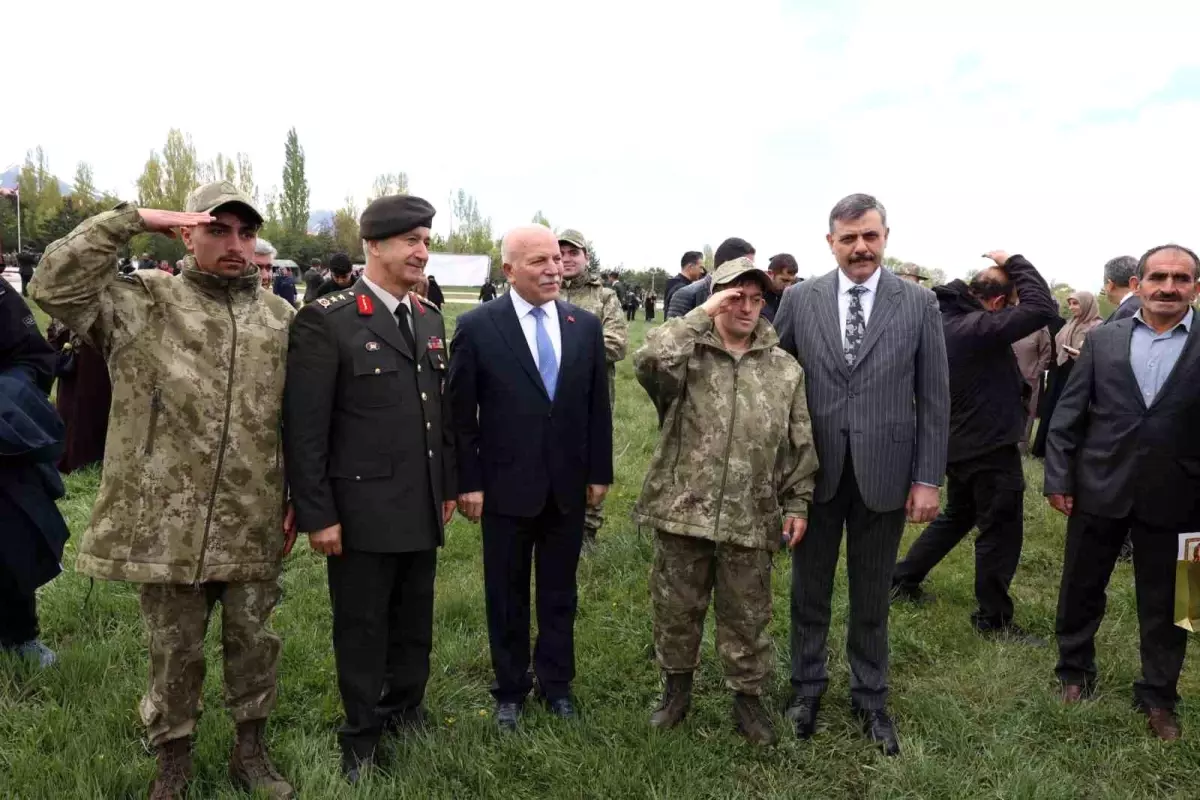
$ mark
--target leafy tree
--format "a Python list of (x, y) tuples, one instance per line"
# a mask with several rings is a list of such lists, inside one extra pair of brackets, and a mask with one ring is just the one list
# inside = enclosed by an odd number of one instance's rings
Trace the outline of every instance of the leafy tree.
[(97, 194), (94, 182), (93, 170), (89, 164), (82, 161), (78, 163), (74, 180), (72, 195), (80, 202), (89, 204), (94, 202)]
[(530, 221), (535, 224), (539, 224), (551, 229), (551, 230), (555, 230), (541, 210), (538, 210)]
[(294, 127), (289, 130), (285, 146), (285, 163), (282, 176), (283, 188), (279, 203), (279, 211), (284, 229), (292, 233), (302, 234), (306, 231), (310, 212), (309, 208), (310, 192), (305, 173), (305, 156)]
[(713, 249), (709, 244), (704, 244), (702, 251), (702, 262), (705, 269), (711, 273), (714, 268), (714, 253)]
[(459, 188), (457, 195), (452, 198), (451, 207), (451, 231), (445, 242), (447, 252), (454, 253), (489, 255), (491, 262), (491, 273), (494, 280), (502, 274), (500, 243), (493, 238), (491, 219), (483, 217), (479, 210), (476, 199)]
[(377, 176), (374, 181), (371, 195), (368, 199), (369, 202), (380, 197), (399, 194), (409, 194), (409, 185), (408, 176), (404, 171), (393, 173), (384, 173)]
[(349, 255), (352, 260), (361, 259), (363, 255), (362, 251), (359, 221), (359, 212), (352, 196), (346, 196), (345, 205), (334, 213), (332, 228), (332, 235), (335, 247)]
[(236, 163), (237, 175), (236, 184), (241, 191), (257, 203), (258, 201), (258, 189), (254, 182), (252, 162), (250, 158), (247, 154), (239, 152), (236, 157)]
[(587, 244), (588, 267), (589, 271), (594, 273), (601, 271), (601, 264), (594, 245), (590, 240)]
[(161, 188), (163, 208), (174, 210), (183, 210), (188, 196), (199, 184), (199, 166), (195, 149), (190, 136), (174, 128), (169, 130), (162, 157), (162, 179)]
[[(27, 152), (25, 161), (18, 176), (18, 188), (20, 203), (22, 241), (39, 248), (54, 240), (45, 238), (45, 226), (56, 216), (62, 204), (62, 197), (57, 178), (51, 173), (45, 151), (39, 145), (34, 151)], [(15, 242), (15, 214), (13, 240)]]
[(161, 160), (155, 151), (152, 151), (137, 182), (139, 205), (144, 208), (161, 208), (163, 204), (162, 186), (163, 182), (163, 168)]

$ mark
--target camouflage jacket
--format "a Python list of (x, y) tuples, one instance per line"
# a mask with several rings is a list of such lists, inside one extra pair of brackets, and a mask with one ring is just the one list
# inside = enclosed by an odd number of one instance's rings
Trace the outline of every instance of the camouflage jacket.
[(783, 515), (806, 518), (818, 465), (807, 407), (803, 371), (794, 358), (778, 347), (776, 331), (764, 320), (759, 321), (748, 351), (737, 358), (726, 350), (705, 310), (697, 308), (680, 318), (673, 318), (648, 334), (645, 345), (634, 355), (637, 378), (657, 405), (667, 410), (664, 426), (634, 510), (635, 521), (665, 532), (772, 551), (779, 547)]
[(626, 358), (628, 337), (626, 317), (615, 291), (604, 286), (599, 278), (587, 272), (581, 272), (576, 278), (564, 280), (562, 299), (592, 313), (601, 320), (603, 330), (610, 398), (610, 403), (615, 400), (615, 363)]
[(284, 495), (280, 426), (289, 326), (294, 310), (281, 299), (261, 289), (255, 267), (233, 280), (202, 273), (189, 256), (179, 277), (154, 269), (118, 275), (116, 250), (144, 229), (135, 206), (127, 204), (88, 220), (46, 250), (29, 293), (44, 310), (94, 345), (108, 363), (113, 393), (102, 482), (78, 555), (77, 570), (92, 577), (147, 583), (268, 580), (278, 575), (284, 539), (281, 530)]

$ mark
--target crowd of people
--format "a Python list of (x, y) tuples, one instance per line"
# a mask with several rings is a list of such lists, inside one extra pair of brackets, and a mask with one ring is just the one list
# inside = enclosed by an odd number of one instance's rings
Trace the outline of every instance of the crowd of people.
[[(215, 604), (221, 603), (227, 706), (237, 726), (230, 773), (242, 786), (281, 798), (294, 792), (268, 756), (264, 726), (274, 706), (280, 639), (270, 628), (282, 563), (300, 531), (327, 561), (337, 679), (346, 719), (339, 734), (343, 772), (352, 784), (377, 763), (381, 737), (422, 727), (432, 641), (436, 552), (455, 513), (481, 526), (486, 613), (498, 728), (516, 731), (531, 692), (560, 720), (574, 720), (576, 566), (604, 525), (604, 499), (613, 480), (614, 365), (628, 356), (629, 300), (656, 302), (588, 269), (588, 240), (579, 232), (524, 224), (503, 236), (504, 294), (485, 284), (477, 307), (459, 316), (451, 343), (426, 269), (434, 207), (405, 194), (375, 199), (360, 218), (365, 267), (357, 279), (344, 256), (306, 271), (302, 307), (261, 270), (276, 254), (257, 234), (264, 216), (232, 183), (199, 186), (181, 212), (118, 206), (46, 248), (28, 294), (104, 366), (113, 386), (102, 481), (75, 566), (84, 576), (139, 584), (151, 674), (139, 710), (158, 763), (151, 798), (180, 797), (194, 773), (191, 751), (204, 673), (204, 633)], [(996, 250), (979, 274), (927, 290), (917, 269), (886, 270), (887, 211), (875, 197), (855, 193), (832, 207), (827, 238), (837, 269), (803, 282), (786, 252), (758, 267), (754, 246), (735, 236), (716, 249), (710, 274), (691, 250), (663, 292), (668, 317), (633, 355), (635, 375), (657, 410), (661, 431), (632, 515), (655, 535), (649, 584), (654, 648), (664, 687), (649, 725), (674, 728), (690, 710), (706, 612), (711, 599), (734, 725), (748, 741), (767, 746), (779, 735), (763, 699), (771, 683), (772, 554), (791, 552), (789, 729), (802, 740), (814, 736), (829, 681), (827, 645), (839, 549), (847, 541), (849, 699), (865, 736), (889, 756), (901, 751), (889, 706), (889, 606), (932, 601), (922, 582), (973, 527), (977, 529), (974, 628), (983, 637), (1036, 647), (1046, 643), (1017, 625), (1010, 587), (1020, 561), (1025, 507), (1021, 449), (1028, 446), (1038, 391), (1044, 414), (1032, 451), (1044, 450), (1047, 501), (1069, 519), (1056, 627), (1062, 702), (1085, 701), (1097, 688), (1095, 633), (1105, 612), (1104, 589), (1126, 538), (1132, 539), (1143, 670), (1132, 696), (1158, 738), (1178, 739), (1177, 691), (1187, 634), (1172, 623), (1175, 537), (1200, 523), (1200, 439), (1194, 426), (1200, 358), (1192, 330), (1199, 258), (1181, 245), (1162, 245), (1105, 266), (1106, 290), (1121, 306), (1105, 323), (1091, 294), (1073, 294), (1065, 326), (1047, 282), (1025, 257)], [(1, 644), (48, 665), (55, 656), (38, 638), (34, 589), (54, 577), (68, 533), (53, 503), (61, 493), (62, 424), (45, 397), (58, 360), (20, 298), (0, 284), (1, 520), (22, 519), (20, 532), (0, 538)], [(179, 233), (189, 252), (176, 275), (157, 269), (119, 270), (116, 256), (135, 234)], [(898, 555), (905, 522), (927, 525), (902, 559)], [(536, 581), (537, 637), (531, 648), (531, 581)]]

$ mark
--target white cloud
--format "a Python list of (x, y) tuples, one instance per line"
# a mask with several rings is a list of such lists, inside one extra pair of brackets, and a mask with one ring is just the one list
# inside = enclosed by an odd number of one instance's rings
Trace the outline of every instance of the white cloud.
[(286, 130), (296, 125), (306, 153), (314, 207), (337, 208), (348, 193), (362, 200), (378, 172), (406, 170), (414, 191), (434, 201), (446, 225), (449, 193), (460, 186), (474, 194), (499, 231), (543, 211), (553, 223), (584, 229), (606, 263), (673, 268), (681, 252), (737, 234), (755, 243), (762, 255), (793, 251), (805, 272), (823, 272), (831, 263), (823, 239), (829, 207), (852, 190), (875, 193), (892, 213), (891, 253), (960, 275), (994, 246), (1025, 253), (1049, 275), (1094, 289), (1103, 260), (1173, 238), (1193, 245), (1194, 191), (1200, 171), (1191, 140), (1200, 120), (1200, 97), (1155, 98), (1178, 71), (1200, 64), (1190, 37), (1200, 21), (1200, 7), (1184, 2), (1118, 3), (1019, 0), (989, 7), (953, 2), (861, 2), (830, 12), (771, 2), (439, 2), (424, 7), (345, 1), (310, 12), (285, 2), (213, 3), (194, 10), (132, 0), (119, 13), (88, 3), (26, 6), (6, 12), (8, 57), (26, 91), (25, 112), (0, 131), (0, 159), (14, 159), (40, 143), (65, 179), (80, 159), (93, 163), (98, 184), (129, 197), (146, 156), (174, 126), (192, 134), (201, 156), (248, 151), (263, 189), (279, 181)]

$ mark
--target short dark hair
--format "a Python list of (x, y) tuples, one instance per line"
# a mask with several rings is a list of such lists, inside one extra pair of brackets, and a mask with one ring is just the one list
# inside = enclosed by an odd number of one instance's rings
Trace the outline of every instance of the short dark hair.
[(785, 253), (782, 253), (772, 256), (768, 264), (768, 271), (776, 274), (783, 273), (791, 273), (798, 272), (798, 264), (795, 258), (791, 254)]
[(984, 269), (969, 281), (969, 290), (980, 299), (987, 300), (1000, 296), (1009, 297), (1014, 289), (1011, 280), (997, 278), (989, 275), (989, 270)]
[(682, 256), (680, 264), (682, 270), (693, 264), (701, 264), (703, 260), (703, 254), (698, 251), (688, 251)]
[(339, 252), (332, 255), (329, 260), (329, 266), (330, 272), (340, 275), (344, 275), (349, 274), (352, 270), (351, 262), (347, 254)]
[(1138, 260), (1131, 256), (1119, 256), (1108, 261), (1104, 266), (1103, 276), (1105, 280), (1111, 280), (1115, 285), (1127, 287), (1131, 279), (1137, 275)]
[(1160, 252), (1168, 250), (1173, 250), (1184, 253), (1189, 256), (1193, 263), (1193, 278), (1197, 277), (1197, 273), (1200, 272), (1200, 257), (1190, 249), (1174, 243), (1156, 246), (1146, 251), (1137, 263), (1137, 270), (1136, 274), (1139, 279), (1144, 279), (1145, 275), (1146, 264), (1150, 257)]
[(868, 194), (856, 193), (842, 198), (831, 210), (829, 218), (829, 231), (833, 234), (836, 221), (856, 221), (871, 211), (877, 211), (880, 215), (883, 226), (887, 228), (887, 216), (885, 207), (874, 197)]
[(740, 257), (755, 255), (756, 251), (750, 243), (738, 237), (731, 237), (722, 242), (715, 252), (713, 264), (714, 270), (726, 262)]

